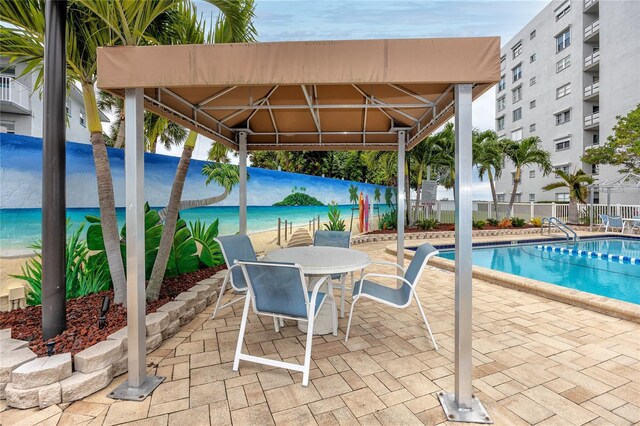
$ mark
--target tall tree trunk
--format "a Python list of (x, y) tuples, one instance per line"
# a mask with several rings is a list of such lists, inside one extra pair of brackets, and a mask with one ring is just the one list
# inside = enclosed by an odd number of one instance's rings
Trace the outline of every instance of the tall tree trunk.
[(414, 207), (414, 211), (412, 221), (412, 226), (413, 224), (414, 226), (418, 219), (418, 215), (420, 207), (422, 193), (421, 188), (422, 190), (421, 185), (423, 174), (421, 168), (418, 172), (417, 179), (417, 191), (416, 204)]
[(571, 193), (570, 196), (568, 208), (568, 222), (571, 224), (578, 224), (579, 220), (577, 200), (576, 199)]
[(520, 167), (516, 167), (516, 172), (514, 178), (514, 182), (512, 191), (507, 211), (505, 216), (509, 218), (512, 217), (512, 209), (515, 201), (515, 197), (517, 192), (517, 188), (520, 180), (521, 171)]
[(183, 151), (177, 169), (167, 207), (167, 212), (158, 252), (146, 290), (146, 297), (148, 301), (154, 301), (158, 299), (171, 249), (175, 232), (181, 198), (190, 162), (192, 156), (196, 141), (197, 134), (191, 130), (184, 145)]
[(119, 123), (118, 131), (114, 147), (117, 148), (122, 148), (124, 147), (125, 139), (125, 127), (126, 129), (125, 114), (123, 113), (122, 112)]
[[(192, 200), (185, 200), (180, 202), (178, 210), (180, 211), (193, 208), (206, 206), (218, 203), (222, 201), (227, 198), (230, 192), (226, 190), (222, 194), (202, 199)], [(164, 222), (167, 216), (168, 207), (164, 207), (166, 208), (161, 209), (158, 213), (162, 222)]]
[(410, 176), (410, 165), (408, 157), (405, 162), (405, 210), (406, 208), (405, 215), (405, 227), (410, 224), (411, 203), (411, 199)]
[(126, 304), (126, 280), (120, 245), (120, 240), (117, 223), (113, 185), (111, 171), (97, 106), (94, 87), (92, 83), (84, 83), (82, 87), (83, 96), (87, 121), (93, 153), (97, 183), (98, 195), (103, 237), (110, 273), (114, 289), (114, 303), (121, 304)]
[(487, 173), (488, 171), (488, 176), (491, 190), (494, 207), (495, 214), (496, 216), (496, 220), (499, 217), (497, 196), (495, 187), (495, 183), (493, 179), (493, 175), (490, 168), (488, 168)]

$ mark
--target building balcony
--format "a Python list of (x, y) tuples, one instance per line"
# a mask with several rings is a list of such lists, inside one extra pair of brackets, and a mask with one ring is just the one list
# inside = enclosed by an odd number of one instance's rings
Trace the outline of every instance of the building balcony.
[(595, 114), (588, 115), (584, 117), (584, 129), (588, 130), (591, 129), (598, 127), (600, 122), (599, 113), (593, 113)]
[(599, 41), (599, 18), (585, 28), (584, 33), (584, 41), (587, 42), (594, 42)]
[(585, 56), (584, 65), (584, 70), (587, 71), (595, 71), (599, 70), (600, 57), (600, 53), (601, 52), (597, 51), (586, 57)]
[(599, 82), (596, 82), (584, 88), (584, 100), (598, 100), (599, 98)]
[(585, 0), (584, 3), (584, 13), (595, 13), (599, 12), (599, 0)]
[(31, 114), (30, 97), (30, 92), (28, 88), (10, 76), (0, 75), (0, 105), (2, 112), (6, 113), (23, 114), (27, 115)]

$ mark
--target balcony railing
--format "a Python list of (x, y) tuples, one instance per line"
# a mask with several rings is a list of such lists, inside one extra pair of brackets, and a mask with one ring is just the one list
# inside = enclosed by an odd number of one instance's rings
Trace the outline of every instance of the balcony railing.
[(31, 111), (30, 104), (30, 93), (28, 88), (16, 80), (12, 77), (2, 75), (0, 78), (0, 101), (6, 102), (10, 102), (27, 111)]
[(584, 39), (585, 41), (599, 34), (599, 20), (600, 19), (596, 20), (591, 24), (585, 28), (584, 33)]
[(584, 64), (584, 68), (587, 69), (591, 68), (597, 65), (599, 65), (600, 59), (600, 51), (596, 51), (590, 55), (586, 57), (585, 56)]
[(588, 115), (584, 117), (584, 126), (585, 128), (589, 128), (597, 126), (599, 126), (600, 122), (599, 117), (599, 113), (593, 113), (595, 114)]
[(589, 10), (590, 8), (594, 6), (599, 5), (599, 0), (585, 0), (584, 3), (584, 10), (585, 12)]
[(596, 82), (584, 88), (584, 98), (587, 99), (599, 95), (599, 82)]

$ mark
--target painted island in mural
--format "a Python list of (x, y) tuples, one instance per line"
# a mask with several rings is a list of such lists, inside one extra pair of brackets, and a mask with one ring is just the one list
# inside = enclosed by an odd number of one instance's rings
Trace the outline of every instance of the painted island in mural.
[[(329, 204), (336, 203), (348, 228), (353, 209), (358, 209), (360, 193), (365, 201), (369, 200), (367, 211), (371, 217), (373, 203), (379, 205), (381, 213), (387, 210), (385, 197), (380, 198), (388, 189), (377, 185), (248, 167), (248, 232), (253, 233), (276, 229), (278, 217), (297, 226), (305, 226), (312, 218), (320, 216), (326, 222)], [(0, 256), (10, 256), (34, 252), (27, 247), (41, 236), (41, 210), (42, 142), (40, 138), (6, 134), (0, 134)], [(99, 216), (96, 179), (90, 145), (67, 142), (67, 215), (73, 227), (85, 222), (85, 216)], [(151, 208), (160, 209), (166, 207), (179, 158), (145, 153), (145, 197)], [(180, 211), (181, 217), (187, 221), (199, 220), (210, 223), (218, 218), (221, 235), (238, 233), (238, 190), (236, 186), (227, 198), (215, 205)], [(182, 200), (198, 200), (221, 194), (224, 190), (214, 183), (206, 184), (207, 177), (201, 172), (207, 161), (191, 160)], [(124, 151), (120, 149), (108, 149), (113, 179), (119, 224), (124, 224), (125, 179), (124, 174)], [(359, 210), (355, 210), (354, 231), (358, 228)]]

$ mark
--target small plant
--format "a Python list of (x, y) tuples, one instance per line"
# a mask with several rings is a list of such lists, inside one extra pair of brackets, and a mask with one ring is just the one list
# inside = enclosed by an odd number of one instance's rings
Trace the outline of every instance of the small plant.
[(328, 215), (329, 223), (324, 225), (327, 230), (334, 231), (344, 231), (346, 228), (344, 219), (340, 219), (340, 215), (341, 213), (337, 203), (334, 201), (328, 205)]
[(492, 218), (488, 218), (485, 222), (492, 226), (498, 226), (500, 220)]
[(484, 228), (486, 224), (486, 222), (482, 220), (477, 220), (479, 221), (474, 221), (472, 222), (472, 226), (474, 229), (478, 229), (480, 230)]
[(512, 225), (514, 227), (519, 228), (523, 227), (526, 223), (526, 220), (521, 218), (520, 218), (515, 217), (511, 219)]
[(539, 227), (542, 225), (542, 219), (539, 217), (533, 217), (530, 222), (532, 226)]
[(213, 267), (225, 263), (219, 246), (214, 240), (218, 235), (219, 229), (219, 220), (217, 219), (207, 227), (206, 222), (201, 222), (198, 218), (195, 223), (189, 222), (189, 228), (194, 239), (200, 246), (200, 255), (199, 253), (200, 262), (207, 267)]
[(385, 213), (381, 216), (379, 221), (378, 226), (380, 230), (390, 230), (397, 229), (397, 213), (395, 209)]
[(512, 227), (512, 220), (508, 218), (502, 218), (497, 225), (499, 228), (503, 229)]
[(424, 230), (430, 230), (435, 229), (438, 225), (439, 223), (437, 219), (425, 219), (417, 221), (416, 225), (417, 225), (419, 229)]

